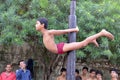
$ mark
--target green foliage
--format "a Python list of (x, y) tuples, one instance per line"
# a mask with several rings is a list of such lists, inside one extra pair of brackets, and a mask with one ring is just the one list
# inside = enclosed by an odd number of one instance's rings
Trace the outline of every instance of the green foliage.
[[(35, 30), (35, 24), (38, 17), (45, 17), (48, 19), (49, 23), (49, 29), (67, 29), (68, 27), (68, 17), (70, 13), (69, 14), (70, 2), (72, 0), (1, 0), (0, 3), (0, 44), (8, 45), (14, 44), (19, 45), (25, 43), (23, 42), (28, 42), (28, 43), (36, 41), (40, 43), (42, 43), (42, 38), (40, 33)], [(78, 25), (80, 30), (77, 34), (77, 41), (81, 41), (85, 39), (85, 38), (94, 34), (100, 31), (104, 28), (105, 29), (109, 31), (115, 35), (115, 37), (114, 41), (111, 41), (106, 38), (101, 38), (97, 40), (101, 47), (97, 48), (93, 46), (95, 45), (90, 45), (84, 48), (77, 51), (77, 56), (81, 58), (88, 58), (95, 59), (104, 58), (103, 56), (107, 57), (111, 62), (119, 61), (118, 59), (120, 56), (120, 42), (119, 44), (120, 38), (120, 5), (120, 1), (118, 0), (78, 0), (76, 8), (77, 22)], [(68, 37), (66, 36), (68, 35), (63, 35), (55, 38), (56, 42), (64, 41), (67, 42)]]
[[(100, 45), (100, 47), (98, 48), (93, 47), (93, 45), (90, 45), (86, 47), (83, 49), (81, 50), (87, 54), (87, 58), (95, 59), (104, 58), (103, 56), (105, 56), (111, 61), (116, 63), (115, 61), (117, 60), (120, 53), (119, 50), (120, 46), (119, 42), (120, 40), (120, 36), (119, 38), (120, 34), (119, 32), (120, 30), (120, 21), (119, 23), (120, 19), (119, 17), (120, 11), (120, 1), (118, 0), (117, 1), (111, 0), (89, 0), (83, 1), (85, 0), (79, 0), (81, 1), (77, 3), (77, 13), (78, 25), (80, 29), (79, 35), (80, 39), (77, 41), (85, 39), (87, 37), (100, 31), (104, 28), (105, 29), (109, 31), (114, 34), (115, 38), (114, 41), (111, 41), (106, 38), (101, 38), (97, 40)], [(117, 48), (116, 46), (117, 44)], [(116, 56), (117, 54), (117, 58)]]
[(40, 2), (40, 6), (43, 8), (47, 8), (48, 6), (48, 0), (39, 0)]
[[(39, 41), (39, 39), (43, 37), (38, 38), (40, 37), (37, 36), (41, 35), (36, 31), (35, 30), (35, 24), (38, 17), (47, 17), (49, 21), (49, 28), (53, 28), (57, 29), (57, 28), (61, 29), (66, 28), (68, 27), (67, 23), (67, 19), (65, 19), (65, 15), (67, 18), (68, 13), (64, 12), (69, 10), (69, 4), (70, 3), (65, 3), (62, 1), (57, 2), (57, 1), (39, 0), (18, 0), (20, 1), (14, 0), (8, 0), (4, 1), (1, 1), (0, 6), (1, 4), (0, 11), (1, 9), (0, 18), (0, 22), (1, 30), (0, 28), (1, 33), (0, 42), (2, 44), (8, 45), (13, 44), (22, 44), (22, 43), (27, 41), (30, 42), (35, 40)], [(57, 42), (61, 39), (57, 38), (56, 40)], [(65, 6), (68, 7), (66, 10), (66, 8), (63, 10), (64, 7)], [(65, 5), (61, 7), (61, 5), (60, 4), (64, 4)], [(63, 40), (65, 41), (66, 40), (63, 36)], [(71, 2), (69, 0), (67, 1)], [(13, 34), (15, 35), (12, 35)]]
[(85, 53), (81, 51), (77, 51), (77, 55), (76, 53), (77, 57), (81, 58), (81, 59), (86, 57), (86, 54)]

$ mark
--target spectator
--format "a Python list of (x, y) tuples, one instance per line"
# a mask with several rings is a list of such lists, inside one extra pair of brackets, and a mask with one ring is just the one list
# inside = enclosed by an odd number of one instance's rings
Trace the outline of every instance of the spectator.
[(117, 70), (113, 68), (113, 69), (110, 70), (111, 80), (118, 80), (118, 74)]
[(79, 74), (79, 70), (77, 69), (76, 68), (75, 73), (76, 80), (82, 80), (82, 79)]
[(32, 80), (31, 77), (30, 71), (26, 69), (26, 62), (23, 60), (22, 59), (19, 63), (19, 65), (20, 69), (18, 70), (16, 70), (16, 74), (17, 80)]
[(88, 76), (88, 67), (83, 67), (82, 70), (82, 75), (81, 73), (82, 80), (87, 80)]
[(27, 63), (27, 67), (26, 67), (31, 73), (32, 78), (34, 78), (34, 76), (33, 65), (34, 61), (33, 63), (33, 59), (28, 59)]
[(63, 68), (61, 70), (61, 75), (57, 77), (57, 80), (66, 80), (66, 70), (67, 69)]
[(0, 76), (0, 80), (16, 80), (16, 76), (14, 72), (12, 70), (12, 65), (11, 64), (7, 64), (5, 68), (6, 71), (1, 73)]
[(101, 71), (97, 70), (96, 72), (96, 76), (97, 80), (102, 80), (103, 74)]
[(97, 80), (96, 77), (96, 70), (92, 69), (90, 71), (89, 78), (86, 80)]

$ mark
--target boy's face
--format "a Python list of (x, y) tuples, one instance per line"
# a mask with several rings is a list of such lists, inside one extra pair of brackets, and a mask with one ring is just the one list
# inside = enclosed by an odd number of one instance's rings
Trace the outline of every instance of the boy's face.
[(79, 76), (80, 75), (76, 72), (75, 71), (75, 76)]
[(43, 27), (45, 26), (42, 24), (38, 21), (37, 21), (35, 26), (37, 31), (38, 30), (39, 30)]
[(5, 69), (6, 69), (7, 72), (11, 72), (12, 68), (12, 66), (11, 65), (7, 65)]
[(88, 70), (87, 72), (87, 69), (84, 69), (82, 70), (83, 74), (87, 74)]
[(99, 80), (100, 78), (101, 80), (102, 76), (101, 74), (97, 74), (96, 76)]
[(25, 69), (26, 68), (26, 64), (23, 60), (21, 63), (20, 61), (20, 67), (21, 69)]
[(66, 71), (63, 71), (62, 74), (63, 75), (65, 76), (66, 75)]
[(96, 71), (95, 73), (94, 71), (90, 73), (91, 78), (92, 77), (95, 77), (96, 73)]
[(115, 71), (111, 71), (111, 77), (117, 77), (118, 76), (116, 72)]

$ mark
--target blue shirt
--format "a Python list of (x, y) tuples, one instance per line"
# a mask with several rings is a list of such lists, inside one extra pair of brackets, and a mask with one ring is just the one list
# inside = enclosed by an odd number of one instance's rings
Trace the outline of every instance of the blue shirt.
[(16, 79), (19, 80), (32, 80), (30, 71), (28, 70), (24, 71), (21, 69), (17, 70), (16, 71)]

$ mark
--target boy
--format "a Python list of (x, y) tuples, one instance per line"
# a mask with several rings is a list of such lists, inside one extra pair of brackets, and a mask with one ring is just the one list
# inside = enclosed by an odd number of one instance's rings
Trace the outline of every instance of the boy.
[(79, 70), (77, 68), (75, 71), (75, 75), (76, 79), (74, 80), (82, 80), (81, 76), (79, 74)]
[(96, 70), (95, 69), (91, 69), (90, 72), (89, 76), (87, 80), (97, 80), (96, 77)]
[(101, 71), (97, 70), (96, 72), (96, 76), (97, 80), (102, 80), (103, 74)]
[(63, 43), (56, 44), (54, 40), (54, 36), (68, 33), (73, 32), (77, 32), (79, 31), (78, 27), (76, 28), (61, 30), (47, 30), (47, 27), (48, 23), (47, 19), (43, 18), (39, 18), (36, 23), (36, 30), (41, 32), (43, 36), (43, 42), (46, 48), (50, 51), (54, 53), (62, 54), (69, 51), (74, 50), (85, 47), (86, 46), (90, 43), (94, 43), (97, 47), (98, 46), (98, 42), (97, 44), (96, 39), (102, 36), (104, 36), (110, 38), (112, 41), (114, 38), (114, 36), (109, 32), (103, 29), (102, 31), (92, 36), (91, 36), (80, 42), (65, 43), (61, 42)]
[(16, 70), (16, 76), (17, 80), (32, 80), (30, 71), (27, 69), (26, 70), (26, 66), (27, 66), (25, 61), (23, 60), (22, 59), (19, 63), (19, 65), (20, 69)]
[(110, 71), (111, 79), (112, 80), (118, 80), (118, 74), (117, 69), (112, 68)]
[(57, 80), (66, 80), (66, 68), (62, 68), (61, 71), (61, 75), (57, 77)]
[(5, 68), (6, 71), (1, 73), (0, 76), (0, 80), (16, 80), (16, 74), (11, 70), (13, 69), (12, 64), (7, 64)]
[(87, 80), (88, 76), (88, 67), (84, 66), (82, 69), (82, 75), (81, 73), (82, 80)]

